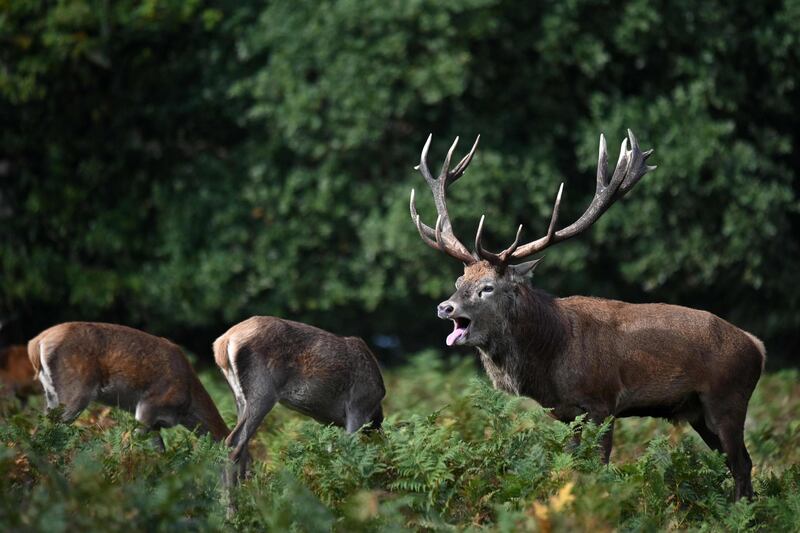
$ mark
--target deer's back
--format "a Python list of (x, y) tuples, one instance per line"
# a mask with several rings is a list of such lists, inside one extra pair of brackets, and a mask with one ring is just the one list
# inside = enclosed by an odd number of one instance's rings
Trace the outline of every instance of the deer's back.
[(121, 381), (134, 390), (143, 390), (157, 383), (168, 382), (188, 383), (187, 377), (194, 377), (188, 361), (180, 349), (170, 341), (129, 327), (114, 324), (87, 322), (68, 322), (49, 328), (32, 340), (31, 344), (38, 344), (41, 355), (58, 372), (61, 367), (68, 365), (72, 371), (79, 373), (105, 385)]
[(254, 316), (230, 328), (215, 344), (219, 344), (223, 342), (234, 343), (238, 350), (246, 349), (257, 354), (271, 365), (290, 365), (305, 369), (312, 373), (318, 371), (343, 370), (354, 364), (362, 364), (375, 359), (368, 353), (352, 353), (355, 345), (366, 347), (359, 339), (338, 336), (327, 331), (305, 324), (275, 317), (263, 316)]
[[(239, 375), (257, 367), (268, 374), (272, 383), (281, 394), (296, 389), (326, 391), (328, 396), (346, 392), (356, 383), (383, 389), (383, 384), (377, 362), (363, 341), (354, 337), (341, 337), (310, 325), (270, 316), (254, 316), (234, 326), (214, 343), (215, 356), (220, 367), (225, 371), (230, 363), (229, 358), (233, 356)], [(326, 396), (320, 391), (319, 397)]]
[[(630, 394), (665, 400), (690, 393), (701, 393), (739, 386), (752, 391), (760, 375), (764, 355), (749, 334), (709, 312), (668, 304), (636, 304), (586, 297), (572, 297), (558, 300), (559, 306), (564, 310), (572, 329), (566, 355), (581, 372), (588, 383), (597, 388), (605, 387), (607, 393), (620, 388)], [(593, 394), (604, 394), (599, 389)]]

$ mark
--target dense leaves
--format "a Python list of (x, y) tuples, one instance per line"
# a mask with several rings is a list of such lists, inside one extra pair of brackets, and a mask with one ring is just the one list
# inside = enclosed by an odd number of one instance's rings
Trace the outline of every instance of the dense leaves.
[(51, 2), (5, 2), (0, 17), (0, 266), (0, 313), (15, 320), (19, 340), (64, 319), (112, 319), (171, 336), (206, 354), (209, 341), (233, 322), (254, 313), (298, 317), (343, 333), (396, 335), (406, 348), (441, 340), (431, 305), (447, 295), (459, 266), (421, 244), (407, 214), (408, 191), (416, 186), (424, 218), (434, 221), (422, 178), (412, 170), (425, 136), (433, 131), (432, 167), (456, 134), (468, 141), (481, 132), (481, 149), (467, 176), (455, 186), (450, 201), (457, 231), (469, 242), (480, 214), (487, 214), (489, 245), (506, 246), (517, 223), (524, 223), (527, 239), (542, 234), (559, 181), (566, 181), (563, 221), (579, 214), (591, 195), (598, 133), (606, 132), (613, 150), (630, 126), (646, 147), (655, 147), (658, 167), (581, 239), (550, 252), (537, 282), (558, 294), (581, 293), (640, 301), (667, 301), (710, 309), (765, 338), (772, 354), (792, 354), (798, 340), (800, 288), (792, 277), (800, 256), (798, 223), (800, 3), (786, 2), (609, 2), (582, 0), (521, 4), (497, 0), (365, 2), (276, 1), (267, 3), (177, 1)]
[[(499, 531), (609, 531), (613, 530), (794, 531), (800, 527), (800, 427), (797, 420), (800, 392), (796, 370), (765, 375), (752, 401), (745, 436), (754, 461), (755, 501), (732, 503), (733, 484), (722, 455), (710, 451), (691, 429), (649, 419), (617, 420), (612, 466), (601, 466), (597, 449), (601, 428), (580, 420), (569, 426), (556, 421), (530, 400), (513, 398), (492, 389), (485, 379), (476, 379), (472, 361), (443, 365), (441, 354), (430, 352), (412, 358), (408, 367), (387, 373), (386, 421), (382, 433), (349, 435), (339, 428), (327, 427), (278, 406), (268, 415), (253, 442), (253, 477), (230, 495), (222, 488), (220, 474), (227, 454), (223, 447), (180, 428), (166, 431), (167, 453), (156, 453), (147, 437), (136, 435), (133, 417), (120, 411), (95, 406), (70, 427), (38, 415), (40, 400), (22, 411), (14, 402), (0, 402), (0, 526), (4, 530), (87, 531), (116, 529), (158, 531), (186, 530), (375, 531), (468, 529), (480, 526)], [(232, 395), (217, 372), (201, 376), (230, 424), (235, 417)], [(231, 496), (239, 511), (227, 521), (224, 506)], [(581, 428), (584, 437), (578, 447), (571, 446), (573, 431)]]

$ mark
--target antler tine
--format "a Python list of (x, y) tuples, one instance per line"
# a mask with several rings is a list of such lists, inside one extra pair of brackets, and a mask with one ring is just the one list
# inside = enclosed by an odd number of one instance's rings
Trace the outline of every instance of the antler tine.
[(500, 265), (505, 264), (513, 253), (518, 247), (523, 227), (522, 223), (519, 225), (514, 242), (509, 247), (497, 254), (488, 251), (484, 249), (481, 242), (482, 238), (483, 228), (485, 220), (485, 215), (482, 215), (477, 230), (475, 240), (475, 253), (478, 258), (486, 260), (494, 264)]
[(548, 242), (551, 240), (554, 234), (559, 214), (560, 206), (564, 185), (563, 181), (560, 185), (556, 198), (551, 216), (551, 220), (548, 229), (546, 237)]
[(434, 229), (421, 222), (420, 217), (417, 211), (415, 201), (415, 189), (412, 188), (410, 196), (410, 211), (412, 219), (415, 223), (419, 232), (422, 237), (428, 244), (433, 246), (435, 234)]
[(448, 213), (446, 202), (446, 189), (463, 171), (474, 153), (477, 142), (471, 153), (461, 160), (454, 171), (449, 171), (449, 166), (459, 139), (456, 137), (447, 154), (440, 175), (434, 179), (427, 165), (427, 157), (432, 139), (432, 133), (427, 139), (421, 153), (419, 165), (415, 168), (419, 170), (430, 187), (433, 197), (437, 212), (437, 221), (434, 229), (422, 223), (416, 209), (415, 200), (415, 191), (412, 189), (409, 205), (412, 219), (425, 243), (462, 261), (469, 264), (476, 260), (454, 234)]
[(447, 178), (449, 173), (449, 168), (452, 155), (459, 141), (459, 136), (456, 136), (451, 146), (448, 151), (440, 172), (439, 179), (445, 179), (445, 184), (449, 185)]
[(600, 136), (598, 161), (597, 170), (597, 186), (596, 190), (600, 190), (608, 185), (608, 168), (607, 170), (608, 160), (607, 145), (605, 137), (601, 132)]
[(423, 176), (429, 184), (429, 185), (433, 183), (434, 179), (427, 165), (427, 158), (428, 152), (432, 139), (432, 133), (430, 133), (423, 147), (420, 157), (420, 163), (414, 168), (421, 172)]
[(485, 219), (485, 215), (482, 215), (479, 221), (478, 227), (476, 232), (475, 243), (475, 250), (477, 255), (480, 256), (482, 234), (483, 230), (483, 227)]
[(624, 178), (628, 169), (629, 159), (628, 154), (629, 152), (627, 148), (628, 139), (624, 138), (621, 144), (619, 157), (615, 169), (608, 187), (612, 189), (611, 185), (617, 182), (621, 183), (621, 179)]
[[(628, 130), (628, 135), (621, 143), (619, 157), (612, 178), (608, 181), (607, 162), (607, 149), (605, 139), (601, 134), (598, 158), (596, 192), (590, 204), (582, 215), (574, 222), (565, 228), (555, 231), (556, 224), (563, 190), (563, 182), (559, 190), (547, 234), (543, 237), (518, 247), (509, 258), (518, 259), (537, 253), (554, 244), (570, 238), (588, 229), (614, 202), (630, 190), (641, 178), (644, 174), (656, 168), (643, 164), (653, 151), (642, 152), (637, 140), (632, 131)], [(630, 140), (630, 151), (628, 147), (628, 140)]]
[(449, 174), (448, 177), (449, 184), (455, 181), (462, 176), (466, 169), (470, 163), (475, 153), (480, 140), (480, 133), (476, 138), (470, 151), (456, 166)]
[(506, 249), (498, 254), (498, 258), (502, 263), (506, 263), (510, 257), (519, 245), (521, 234), (524, 225), (520, 224), (517, 231), (514, 242)]
[(442, 251), (446, 251), (442, 239), (442, 229), (443, 219), (441, 215), (438, 215), (435, 225), (435, 241), (438, 248)]
[(423, 227), (430, 229), (430, 228), (421, 223), (419, 215), (416, 215), (414, 219), (415, 224), (420, 235), (424, 242), (430, 246), (436, 248), (438, 247), (436, 242), (429, 237), (423, 230)]
[(642, 152), (636, 139), (632, 131), (628, 128), (628, 135), (631, 140), (631, 149), (629, 152), (629, 169), (617, 193), (617, 197), (622, 197), (648, 172), (655, 170), (658, 166), (650, 166), (645, 164), (645, 162), (655, 150), (652, 149)]

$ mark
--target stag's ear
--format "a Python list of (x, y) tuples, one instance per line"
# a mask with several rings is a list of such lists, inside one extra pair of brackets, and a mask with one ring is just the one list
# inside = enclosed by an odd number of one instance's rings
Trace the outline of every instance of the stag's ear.
[(512, 274), (519, 277), (523, 278), (532, 276), (533, 272), (538, 264), (542, 261), (543, 257), (536, 259), (523, 263), (515, 265), (511, 265), (508, 267)]

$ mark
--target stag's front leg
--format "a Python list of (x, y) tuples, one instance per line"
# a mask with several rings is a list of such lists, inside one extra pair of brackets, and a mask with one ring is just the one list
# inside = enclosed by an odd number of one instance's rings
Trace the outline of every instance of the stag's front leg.
[[(602, 435), (600, 441), (600, 454), (601, 460), (604, 465), (608, 464), (610, 460), (610, 456), (613, 444), (614, 419), (612, 418), (608, 428)], [(603, 424), (604, 422), (611, 414), (607, 409), (588, 411), (588, 419), (599, 426)]]
[[(608, 417), (612, 415), (612, 410), (606, 406), (602, 405), (592, 405), (587, 407), (583, 407), (580, 414), (585, 414), (588, 420), (600, 427)], [(612, 419), (608, 428), (602, 435), (600, 439), (599, 448), (600, 457), (603, 464), (609, 463), (613, 442), (614, 419)], [(573, 439), (573, 443), (576, 447), (580, 444), (582, 428), (577, 428)]]
[(614, 420), (612, 420), (608, 429), (606, 430), (601, 439), (601, 460), (604, 465), (608, 465), (610, 461), (610, 456), (613, 444)]

